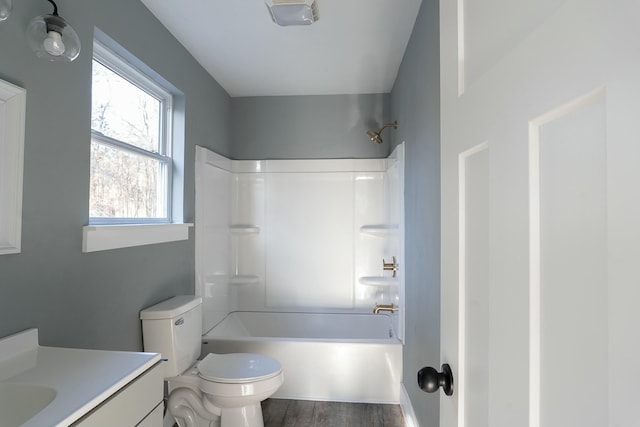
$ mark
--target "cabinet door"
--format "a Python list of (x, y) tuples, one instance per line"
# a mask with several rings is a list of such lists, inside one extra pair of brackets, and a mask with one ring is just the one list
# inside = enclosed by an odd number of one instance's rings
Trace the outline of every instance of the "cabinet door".
[(164, 405), (160, 402), (153, 411), (139, 423), (136, 427), (158, 427), (163, 425), (163, 415)]
[[(73, 425), (84, 427), (125, 426), (136, 426), (144, 419), (143, 425), (152, 425), (153, 416), (147, 423), (146, 417), (154, 412), (163, 399), (163, 367), (157, 364), (117, 392)], [(161, 425), (162, 421), (160, 415), (160, 423), (154, 425)]]

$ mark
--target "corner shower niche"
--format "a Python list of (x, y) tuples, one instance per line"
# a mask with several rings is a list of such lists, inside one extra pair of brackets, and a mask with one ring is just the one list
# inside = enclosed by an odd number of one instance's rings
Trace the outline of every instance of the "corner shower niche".
[[(402, 338), (403, 320), (404, 245), (403, 210), (403, 145), (399, 145), (388, 159), (277, 160), (255, 161), (232, 161), (201, 147), (196, 149), (196, 293), (204, 299), (204, 331), (208, 330), (230, 312), (237, 310), (266, 311), (294, 311), (370, 313), (376, 303), (394, 304), (401, 309), (393, 315), (398, 336)], [(399, 268), (394, 278), (391, 271), (383, 271), (383, 259), (389, 260), (397, 258)]]

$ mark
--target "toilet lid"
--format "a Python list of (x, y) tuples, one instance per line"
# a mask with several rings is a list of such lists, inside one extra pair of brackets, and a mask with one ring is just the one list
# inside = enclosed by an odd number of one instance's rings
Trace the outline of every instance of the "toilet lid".
[(231, 383), (237, 383), (252, 382), (266, 379), (275, 376), (281, 372), (281, 366), (278, 361), (270, 357), (262, 355), (247, 353), (218, 354), (210, 353), (198, 363), (197, 367), (199, 372), (199, 376), (205, 379), (218, 382)]

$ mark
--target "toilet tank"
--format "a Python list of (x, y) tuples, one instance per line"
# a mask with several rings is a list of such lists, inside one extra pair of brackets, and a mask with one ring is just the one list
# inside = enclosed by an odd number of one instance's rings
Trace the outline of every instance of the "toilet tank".
[(168, 360), (164, 364), (165, 378), (176, 376), (187, 370), (198, 358), (201, 352), (202, 318), (202, 298), (191, 295), (174, 297), (142, 310), (140, 314), (142, 326), (144, 351), (160, 353), (162, 358)]

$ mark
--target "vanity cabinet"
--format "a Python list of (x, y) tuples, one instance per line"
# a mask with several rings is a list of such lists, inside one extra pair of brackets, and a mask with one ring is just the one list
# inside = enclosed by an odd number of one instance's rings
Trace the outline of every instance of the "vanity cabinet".
[(163, 370), (160, 362), (156, 364), (120, 389), (76, 422), (72, 426), (84, 427), (127, 426), (158, 427), (163, 425)]

